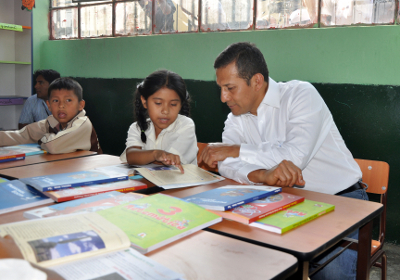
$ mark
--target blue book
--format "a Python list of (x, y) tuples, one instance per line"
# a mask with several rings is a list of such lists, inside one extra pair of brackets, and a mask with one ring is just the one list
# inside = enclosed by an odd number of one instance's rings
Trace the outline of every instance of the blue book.
[(10, 180), (0, 177), (0, 183), (6, 182)]
[(44, 176), (33, 177), (20, 179), (23, 182), (33, 187), (42, 192), (62, 189), (71, 187), (80, 186), (86, 186), (96, 184), (113, 182), (118, 181), (128, 180), (128, 176), (117, 172), (104, 170), (86, 170), (88, 171), (83, 171), (68, 173), (57, 174)]
[(12, 161), (21, 160), (25, 159), (25, 156), (20, 156), (11, 158), (4, 159), (0, 159), (0, 163), (8, 162)]
[(11, 181), (0, 183), (0, 214), (19, 210), (37, 206), (53, 202), (53, 200), (49, 198), (40, 192), (35, 189), (28, 186), (22, 182), (18, 180), (11, 180)]
[(45, 150), (41, 149), (40, 145), (36, 143), (30, 143), (28, 144), (22, 144), (18, 145), (1, 147), (0, 150), (16, 151), (17, 152), (24, 153), (26, 157), (27, 156), (31, 156), (34, 155), (47, 153)]
[(281, 192), (282, 189), (279, 187), (261, 186), (255, 185), (230, 185), (226, 186), (217, 188), (207, 191), (183, 198), (188, 201), (194, 203), (207, 209), (212, 210), (225, 211), (256, 200)]

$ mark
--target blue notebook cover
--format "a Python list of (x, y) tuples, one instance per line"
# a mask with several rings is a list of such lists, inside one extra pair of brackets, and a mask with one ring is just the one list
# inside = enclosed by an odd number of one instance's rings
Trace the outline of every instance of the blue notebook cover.
[(25, 156), (21, 156), (21, 157), (10, 158), (6, 159), (0, 159), (0, 163), (12, 161), (21, 160), (25, 159)]
[(86, 171), (83, 171), (68, 173), (57, 174), (44, 176), (33, 177), (20, 179), (23, 182), (33, 187), (42, 192), (62, 189), (71, 187), (80, 186), (85, 186), (95, 184), (106, 183), (118, 181), (128, 180), (128, 176), (123, 174), (111, 171), (103, 170), (90, 170)]
[(40, 145), (36, 143), (30, 143), (28, 144), (22, 144), (18, 145), (1, 147), (0, 150), (11, 150), (16, 151), (21, 153), (25, 153), (25, 156), (30, 156), (34, 155), (47, 153), (46, 151), (41, 149)]
[(6, 182), (0, 183), (0, 214), (14, 211), (53, 202), (53, 200), (49, 198), (37, 190), (26, 185), (22, 182), (18, 180), (13, 180)]
[(261, 186), (249, 185), (230, 185), (218, 188), (183, 198), (190, 202), (194, 203), (207, 209), (212, 210), (225, 211), (234, 208), (243, 204), (247, 203), (281, 192), (282, 189), (279, 187)]

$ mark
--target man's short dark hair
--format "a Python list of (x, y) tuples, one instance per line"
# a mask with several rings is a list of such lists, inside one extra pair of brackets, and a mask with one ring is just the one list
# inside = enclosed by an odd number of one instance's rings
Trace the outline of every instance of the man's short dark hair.
[(217, 69), (225, 67), (231, 63), (235, 62), (238, 72), (238, 76), (246, 81), (249, 86), (250, 84), (250, 80), (255, 74), (260, 73), (264, 76), (264, 80), (268, 83), (269, 74), (266, 62), (263, 55), (259, 49), (253, 43), (245, 42), (240, 42), (232, 44), (219, 54), (214, 63), (214, 69)]
[(36, 81), (37, 77), (41, 75), (46, 81), (50, 84), (56, 79), (61, 77), (59, 72), (56, 71), (51, 69), (45, 69), (41, 70), (36, 70), (34, 73), (34, 81)]
[(61, 78), (59, 78), (53, 81), (50, 85), (48, 89), (48, 96), (50, 99), (51, 92), (54, 90), (59, 90), (63, 89), (68, 90), (72, 90), (77, 97), (79, 101), (83, 100), (83, 91), (81, 85), (76, 81), (71, 78), (65, 77)]

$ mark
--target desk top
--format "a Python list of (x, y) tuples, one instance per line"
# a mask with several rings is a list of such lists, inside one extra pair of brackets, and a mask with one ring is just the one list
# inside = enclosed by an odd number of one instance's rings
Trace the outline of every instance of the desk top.
[[(204, 231), (200, 231), (178, 240), (151, 252), (145, 255), (161, 264), (175, 271), (184, 275), (186, 279), (256, 279), (285, 279), (296, 272), (298, 265), (297, 259), (293, 256), (289, 254), (260, 246), (255, 245), (232, 238)], [(37, 207), (11, 212), (0, 215), (0, 224), (21, 221), (26, 219), (23, 216), (24, 211), (42, 207), (45, 205)]]
[[(243, 240), (290, 253), (302, 260), (311, 260), (332, 246), (346, 236), (371, 220), (382, 212), (383, 208), (382, 204), (373, 202), (354, 199), (293, 188), (283, 188), (283, 191), (289, 193), (305, 197), (307, 199), (331, 204), (335, 205), (335, 210), (292, 230), (281, 235), (232, 221), (225, 220), (208, 228), (208, 230)], [(237, 183), (231, 180), (227, 179), (223, 181), (213, 184), (189, 188), (167, 190), (162, 193), (181, 198), (215, 188), (220, 186)]]
[(73, 158), (82, 157), (88, 156), (96, 154), (96, 152), (88, 151), (79, 151), (75, 152), (62, 154), (43, 154), (28, 156), (23, 160), (10, 161), (6, 162), (0, 163), (0, 169), (4, 169), (23, 166), (35, 164), (40, 163), (55, 161)]
[(119, 157), (110, 155), (100, 154), (102, 155), (95, 155), (83, 157), (62, 160), (56, 161), (39, 163), (28, 166), (23, 166), (5, 169), (0, 169), (0, 175), (11, 177), (16, 179), (48, 175), (63, 173), (75, 172), (80, 171), (93, 169), (99, 167), (114, 165), (121, 163)]

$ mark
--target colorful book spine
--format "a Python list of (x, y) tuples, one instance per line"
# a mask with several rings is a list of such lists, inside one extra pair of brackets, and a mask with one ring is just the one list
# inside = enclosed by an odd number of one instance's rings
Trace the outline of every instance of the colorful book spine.
[(15, 157), (11, 157), (5, 158), (0, 159), (0, 163), (8, 162), (12, 161), (21, 160), (25, 159), (25, 155), (21, 156)]

